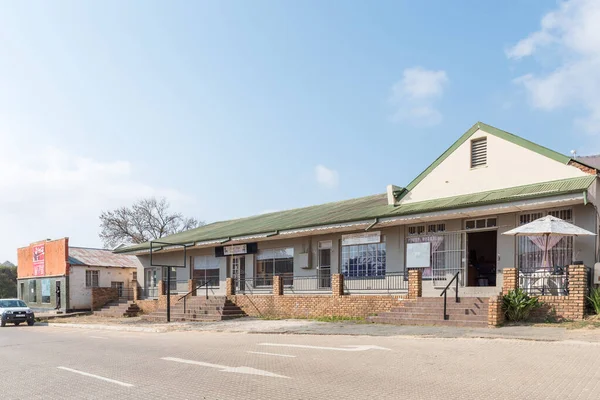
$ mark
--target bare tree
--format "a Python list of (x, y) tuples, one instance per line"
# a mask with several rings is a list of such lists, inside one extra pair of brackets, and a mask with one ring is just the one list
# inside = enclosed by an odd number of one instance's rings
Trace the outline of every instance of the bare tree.
[(142, 243), (176, 233), (185, 231), (205, 224), (195, 218), (184, 217), (181, 213), (173, 213), (168, 210), (170, 206), (165, 198), (158, 199), (153, 197), (137, 201), (130, 207), (123, 207), (110, 211), (102, 211), (100, 218), (101, 222), (100, 226), (101, 230), (99, 235), (104, 244), (105, 248), (113, 248), (121, 243), (134, 244)]

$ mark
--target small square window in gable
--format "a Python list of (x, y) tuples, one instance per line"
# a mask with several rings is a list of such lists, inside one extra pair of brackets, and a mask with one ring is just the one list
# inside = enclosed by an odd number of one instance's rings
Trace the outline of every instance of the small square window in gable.
[(487, 137), (476, 139), (471, 141), (471, 168), (481, 167), (487, 165)]

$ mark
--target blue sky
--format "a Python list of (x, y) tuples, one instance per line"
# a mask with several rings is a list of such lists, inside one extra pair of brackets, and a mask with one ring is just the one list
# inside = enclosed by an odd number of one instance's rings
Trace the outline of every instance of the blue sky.
[(16, 248), (40, 239), (69, 236), (73, 245), (98, 246), (99, 211), (129, 204), (142, 196), (167, 196), (175, 209), (208, 222), (384, 192), (386, 184), (406, 185), (478, 119), (565, 153), (575, 148), (580, 155), (600, 152), (600, 29), (592, 20), (600, 15), (600, 8), (590, 0), (563, 2), (520, 0), (507, 7), (504, 1), (279, 2), (267, 1), (192, 2), (112, 1), (69, 1), (28, 3), (0, 1), (0, 150), (3, 160), (0, 178), (0, 260), (16, 260)]

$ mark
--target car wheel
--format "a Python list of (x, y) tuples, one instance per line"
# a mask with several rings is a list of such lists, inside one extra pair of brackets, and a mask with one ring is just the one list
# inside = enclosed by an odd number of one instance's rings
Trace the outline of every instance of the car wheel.
[(28, 326), (33, 326), (35, 321), (31, 320), (32, 321), (27, 321)]
[(20, 322), (15, 322), (14, 324), (15, 326), (19, 326), (20, 324)]

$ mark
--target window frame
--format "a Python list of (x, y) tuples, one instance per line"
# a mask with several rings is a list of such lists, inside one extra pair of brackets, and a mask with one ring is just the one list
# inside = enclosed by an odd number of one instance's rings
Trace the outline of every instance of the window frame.
[[(86, 288), (95, 288), (100, 287), (99, 284), (99, 270), (86, 270), (85, 282)], [(94, 277), (96, 281), (94, 286)]]
[[(273, 285), (273, 276), (282, 276), (284, 280), (283, 283), (285, 286), (289, 286), (293, 284), (294, 272), (294, 266), (295, 250), (293, 246), (289, 246), (287, 247), (282, 247), (259, 249), (255, 257), (254, 272), (255, 286), (262, 287), (268, 287)], [(277, 264), (276, 260), (291, 260), (291, 272), (284, 272), (276, 271)], [(266, 272), (267, 266), (264, 266), (265, 272), (259, 274), (259, 265), (270, 261), (272, 264), (272, 272)], [(282, 251), (286, 252), (291, 251), (291, 257), (279, 258), (275, 257), (278, 251)], [(273, 258), (269, 258), (259, 259), (261, 253), (269, 252), (273, 252)]]
[[(346, 279), (352, 280), (359, 279), (385, 279), (387, 272), (387, 252), (386, 235), (381, 235), (380, 243), (357, 244), (344, 246), (340, 243), (339, 271)], [(345, 261), (348, 253), (356, 255), (354, 258), (363, 257), (361, 258), (366, 259), (370, 256), (364, 254), (372, 253), (373, 249), (369, 249), (370, 246), (376, 246), (375, 251), (375, 267), (369, 266), (366, 264), (362, 267), (357, 264), (355, 265), (356, 275), (351, 276), (350, 272), (352, 267), (349, 263), (346, 269), (345, 267)], [(367, 273), (375, 271), (375, 275), (361, 275), (359, 271), (364, 271)], [(350, 260), (351, 256), (347, 259)]]

